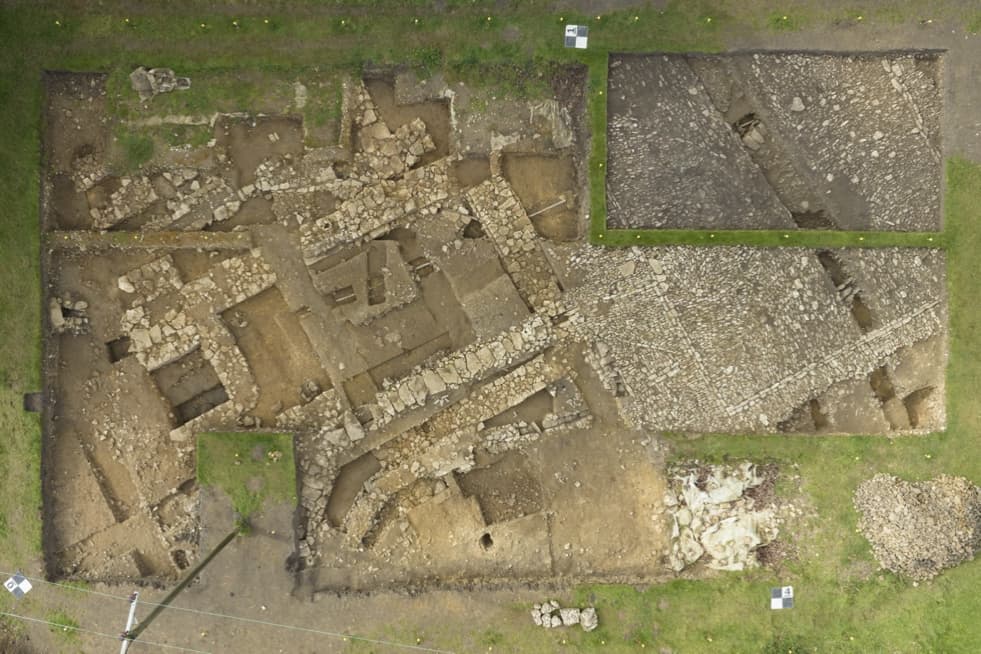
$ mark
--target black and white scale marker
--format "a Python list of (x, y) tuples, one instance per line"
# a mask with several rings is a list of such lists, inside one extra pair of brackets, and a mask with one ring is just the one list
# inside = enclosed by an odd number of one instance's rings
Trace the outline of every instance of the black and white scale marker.
[(785, 587), (771, 588), (770, 608), (774, 610), (786, 609), (793, 608), (794, 604), (794, 592), (792, 586), (783, 586)]
[(5, 588), (18, 599), (23, 598), (33, 587), (29, 580), (20, 573), (16, 573), (4, 583)]
[(588, 44), (588, 26), (582, 25), (566, 25), (564, 43), (566, 48), (586, 49)]

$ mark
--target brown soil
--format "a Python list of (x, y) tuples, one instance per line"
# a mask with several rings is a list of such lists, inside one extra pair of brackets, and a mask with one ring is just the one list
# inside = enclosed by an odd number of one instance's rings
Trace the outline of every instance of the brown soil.
[(757, 486), (747, 489), (744, 493), (745, 497), (753, 499), (756, 507), (763, 507), (772, 504), (776, 500), (775, 488), (775, 484), (779, 474), (779, 466), (774, 463), (768, 463), (757, 466), (757, 474), (762, 477), (763, 481)]
[(335, 481), (331, 495), (327, 505), (327, 518), (332, 525), (339, 526), (342, 522), (344, 517), (353, 504), (358, 494), (362, 491), (364, 483), (373, 475), (382, 469), (374, 454), (368, 453), (342, 467)]
[(466, 187), (475, 186), (490, 178), (490, 167), (489, 160), (485, 157), (467, 157), (460, 160), (454, 164), (453, 171), (457, 181), (461, 186)]
[(170, 405), (173, 413), (173, 427), (180, 426), (228, 400), (228, 396), (213, 367), (205, 358), (200, 349), (196, 349), (190, 353), (173, 362), (154, 370), (151, 374), (155, 383)]
[(275, 155), (284, 156), (295, 156), (301, 154), (303, 147), (302, 120), (288, 117), (264, 117), (262, 118), (223, 120), (216, 125), (215, 133), (218, 146), (225, 149), (234, 166), (234, 182), (240, 188), (255, 181), (255, 168), (263, 161)]
[(260, 391), (259, 401), (252, 413), (266, 424), (272, 424), (276, 413), (302, 403), (300, 388), (305, 382), (313, 381), (323, 390), (331, 385), (328, 377), (315, 357), (309, 356), (311, 346), (295, 314), (290, 311), (281, 294), (276, 288), (271, 288), (229, 309), (222, 314), (222, 319), (234, 336), (256, 378)]
[(419, 118), (425, 123), (436, 147), (435, 151), (424, 155), (418, 165), (425, 165), (449, 154), (450, 140), (450, 117), (448, 104), (444, 102), (431, 102), (412, 104), (396, 104), (393, 81), (389, 79), (376, 78), (363, 80), (383, 119), (393, 131), (402, 125)]
[[(44, 441), (45, 548), (49, 570), (54, 574), (95, 574), (100, 578), (124, 578), (133, 576), (168, 577), (176, 573), (168, 554), (154, 535), (155, 531), (180, 524), (187, 516), (182, 512), (171, 516), (164, 510), (151, 519), (149, 509), (159, 511), (174, 488), (182, 484), (191, 473), (186, 465), (162, 453), (171, 447), (165, 436), (178, 414), (170, 411), (171, 403), (165, 403), (153, 379), (131, 356), (112, 357), (108, 344), (118, 339), (118, 307), (95, 303), (97, 290), (114, 287), (116, 276), (146, 260), (147, 256), (117, 254), (61, 258), (57, 263), (57, 288), (90, 301), (91, 334), (63, 335), (47, 342), (48, 352), (57, 353), (58, 368), (48, 370), (47, 377), (57, 401), (48, 419), (50, 438)], [(123, 534), (143, 524), (140, 538), (122, 538)], [(153, 472), (143, 475), (144, 466), (153, 466)], [(124, 563), (129, 555), (129, 569)]]
[(516, 452), (506, 454), (493, 464), (457, 476), (457, 482), (465, 495), (477, 498), (485, 521), (489, 524), (516, 519), (543, 510), (543, 499), (541, 486), (524, 455)]
[[(387, 431), (370, 431), (378, 394), (480, 337), (488, 339), (531, 315), (500, 250), (476, 220), (458, 222), (448, 201), (444, 213), (398, 221), (310, 263), (300, 251), (308, 226), (280, 216), (275, 201), (298, 202), (309, 216), (328, 217), (355, 188), (323, 185), (338, 193), (307, 189), (289, 196), (255, 195), (230, 218), (188, 235), (203, 246), (56, 251), (44, 265), (51, 275), (49, 295), (87, 303), (85, 309), (54, 309), (90, 321), (82, 333), (55, 335), (48, 324), (46, 386), (54, 400), (47, 415), (44, 459), (45, 549), (49, 574), (98, 580), (173, 579), (190, 567), (214, 534), (214, 523), (198, 524), (199, 489), (194, 478), (194, 432), (199, 429), (277, 428), (287, 412), (321, 406), (319, 400), (335, 397), (344, 413), (337, 424), (312, 413), (296, 435), (301, 502), (319, 486), (322, 504), (300, 515), (295, 535), (317, 543), (316, 555), (344, 563), (318, 572), (326, 583), (373, 589), (391, 583), (442, 583), (463, 580), (642, 574), (656, 564), (664, 539), (663, 528), (647, 519), (663, 491), (663, 480), (635, 433), (621, 427), (615, 405), (577, 350), (537, 350), (567, 389), (579, 390), (595, 420), (540, 435), (541, 443), (494, 456), (481, 449), (478, 466), (465, 473), (422, 473), (384, 501), (351, 549), (332, 550), (371, 479), (393, 460), (427, 444), (409, 440), (390, 450), (379, 447), (398, 435), (413, 433), (421, 440), (441, 437), (438, 418), (497, 377), (527, 364), (524, 359), (456, 390), (415, 413), (406, 410)], [(218, 120), (211, 155), (199, 159), (206, 175), (222, 177), (240, 189), (254, 182), (258, 165), (269, 158), (298, 159), (305, 155), (302, 124), (294, 117)], [(508, 155), (504, 169), (528, 212), (536, 229), (557, 241), (577, 238), (576, 165), (569, 150), (557, 155)], [(78, 158), (52, 150), (48, 169), (48, 218), (60, 228), (89, 226), (88, 209), (107, 205), (126, 180), (113, 174), (86, 193), (75, 192), (70, 177)], [(463, 415), (461, 432), (505, 426), (545, 431), (561, 403), (541, 383), (508, 404), (493, 396), (465, 406), (482, 413), (479, 425)], [(369, 79), (368, 89), (390, 128), (422, 118), (437, 147), (417, 169), (450, 154), (449, 108), (443, 101), (396, 106), (391, 82)], [(179, 332), (139, 331), (123, 318), (138, 307), (151, 326), (171, 325), (177, 315), (194, 326), (199, 343), (182, 342), (169, 363), (147, 354)], [(453, 195), (490, 177), (489, 158), (475, 157), (451, 164)], [(221, 264), (250, 262), (258, 257), (276, 277), (271, 286), (241, 287)], [(141, 231), (170, 209), (163, 198), (123, 220), (112, 229)], [(137, 267), (172, 259), (181, 289), (154, 290), (167, 276), (144, 277)], [(67, 146), (106, 156), (98, 144), (74, 142), (75, 123), (61, 127), (53, 117), (52, 139), (63, 129)], [(161, 199), (174, 192), (159, 173), (173, 169), (155, 159), (153, 182)], [(608, 533), (609, 515), (589, 509), (611, 500), (626, 509)], [(248, 365), (232, 376), (220, 348), (235, 348)], [(237, 234), (249, 237), (230, 251), (209, 244)], [(68, 101), (50, 105), (64, 123)], [(485, 306), (489, 298), (508, 304), (497, 313)], [(544, 207), (558, 195), (565, 195), (566, 206)], [(293, 553), (292, 571), (310, 564)], [(398, 304), (388, 302), (406, 287), (412, 290)], [(214, 292), (214, 304), (200, 300), (202, 292)], [(93, 113), (90, 124), (108, 130)], [(245, 487), (261, 491), (255, 478)]]
[(80, 157), (87, 155), (100, 159), (105, 157), (109, 144), (109, 131), (102, 119), (106, 110), (105, 89), (105, 75), (89, 74), (46, 74), (44, 81), (46, 103), (44, 113), (44, 160), (50, 192), (46, 205), (50, 210), (42, 219), (46, 226), (62, 229), (84, 229), (92, 225), (84, 192), (77, 191), (69, 176)]
[(516, 192), (538, 233), (543, 237), (559, 241), (572, 241), (578, 238), (580, 231), (576, 204), (575, 171), (571, 155), (549, 156), (526, 154), (506, 154), (503, 158), (503, 173)]

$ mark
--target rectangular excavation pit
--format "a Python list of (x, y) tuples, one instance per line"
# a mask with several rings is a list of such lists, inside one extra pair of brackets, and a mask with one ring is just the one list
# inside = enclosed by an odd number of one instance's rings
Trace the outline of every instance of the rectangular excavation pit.
[(347, 258), (329, 257), (333, 265), (328, 266), (320, 262), (313, 277), (314, 284), (339, 315), (355, 324), (367, 324), (384, 314), (405, 305), (415, 299), (419, 292), (404, 258), (399, 244), (395, 239), (373, 239), (363, 247), (345, 252)]
[(443, 333), (418, 345), (414, 348), (404, 351), (399, 355), (388, 360), (372, 368), (368, 372), (375, 384), (380, 386), (385, 379), (398, 379), (405, 376), (415, 367), (430, 358), (450, 350), (452, 344), (448, 334)]
[(607, 182), (608, 226), (612, 228), (770, 229), (814, 228), (879, 231), (937, 231), (941, 228), (943, 56), (939, 51), (897, 51), (841, 54), (797, 52), (740, 53), (728, 55), (662, 54), (610, 56), (608, 84), (608, 167)]
[(542, 237), (558, 241), (575, 241), (580, 234), (578, 214), (575, 205), (576, 173), (572, 155), (557, 156), (521, 153), (505, 153), (502, 160), (503, 173), (521, 202), (538, 234)]
[(290, 310), (278, 288), (270, 288), (228, 309), (221, 314), (222, 320), (234, 336), (254, 376), (259, 389), (259, 400), (252, 414), (270, 425), (277, 414), (304, 401), (303, 387), (325, 389), (331, 386), (330, 381), (310, 343), (297, 315)]
[(546, 415), (554, 410), (554, 398), (548, 389), (542, 389), (525, 399), (520, 403), (483, 422), (488, 429), (521, 422), (529, 424), (537, 424), (540, 428)]
[(383, 119), (392, 131), (417, 119), (422, 120), (435, 146), (435, 150), (420, 157), (417, 166), (423, 166), (448, 155), (450, 150), (450, 135), (452, 128), (448, 101), (441, 100), (404, 104), (399, 104), (396, 98), (394, 81), (390, 78), (373, 77), (364, 79), (365, 86)]
[(110, 362), (115, 363), (131, 355), (131, 339), (127, 336), (121, 336), (106, 343), (107, 350)]
[[(409, 492), (398, 498), (437, 543), (430, 551), (421, 540), (401, 552), (389, 547), (406, 536), (392, 511), (387, 530), (367, 531), (378, 544), (374, 552), (331, 549), (333, 541), (314, 542), (310, 548), (325, 561), (347, 559), (351, 569), (335, 568), (362, 584), (342, 584), (338, 588), (383, 586), (387, 579), (365, 572), (394, 563), (393, 579), (434, 585), (534, 578), (547, 580), (658, 574), (659, 527), (651, 522), (649, 508), (663, 496), (659, 474), (632, 433), (616, 433), (622, 406), (631, 411), (630, 419), (686, 428), (748, 430), (769, 428), (783, 416), (778, 410), (814, 396), (759, 399), (767, 405), (743, 410), (739, 404), (799, 374), (806, 377), (817, 355), (850, 363), (855, 357), (839, 349), (864, 337), (847, 311), (841, 312), (834, 288), (811, 251), (763, 252), (741, 247), (717, 251), (647, 248), (640, 252), (582, 248), (591, 260), (572, 261), (562, 301), (585, 317), (552, 330), (543, 359), (562, 361), (578, 357), (575, 347), (610, 338), (612, 389), (596, 406), (597, 427), (547, 432), (537, 441), (499, 459), (488, 453), (472, 463), (449, 444), (429, 459), (428, 469), (409, 470)], [(360, 423), (369, 423), (367, 405), (383, 380), (402, 378), (409, 369), (479, 339), (491, 339), (528, 319), (527, 312), (504, 311), (516, 294), (494, 254), (493, 275), (482, 275), (479, 243), (494, 248), (465, 217), (452, 218), (448, 238), (434, 236), (429, 226), (447, 216), (438, 213), (424, 229), (412, 222), (424, 247), (413, 250), (408, 227), (389, 232), (422, 296), (349, 331), (353, 338), (324, 343), (321, 353), (334, 349), (344, 364), (338, 377)], [(297, 372), (294, 356), (316, 359), (291, 314), (275, 291), (240, 303), (221, 316), (250, 365), (260, 392), (260, 415), (276, 412), (277, 383), (295, 396), (310, 378)], [(341, 471), (332, 498), (301, 492), (305, 515), (326, 519), (325, 530), (346, 520), (352, 500), (379, 465), (361, 455), (370, 446), (362, 440), (339, 458), (361, 457)], [(909, 279), (860, 285), (869, 311), (884, 324), (893, 322), (886, 309), (909, 315), (924, 307), (944, 320), (943, 306), (931, 307), (926, 296), (913, 302)], [(934, 383), (933, 377), (897, 373), (910, 358), (904, 355), (888, 363), (894, 398), (930, 425), (929, 403), (943, 400), (942, 384), (933, 392), (918, 392)], [(479, 417), (489, 426), (541, 421), (550, 408), (561, 409), (562, 397), (531, 391), (529, 400), (497, 403)], [(173, 403), (181, 421), (199, 412), (199, 395), (212, 404), (223, 390), (201, 373), (198, 396), (160, 370), (153, 378)], [(280, 288), (301, 278), (307, 287), (287, 295), (291, 306), (325, 322), (343, 313), (327, 305), (305, 275), (280, 274)], [(365, 256), (365, 306), (387, 307), (392, 287), (368, 284), (383, 269), (370, 256), (394, 251), (389, 244), (351, 247)], [(219, 255), (183, 249), (173, 257), (185, 283), (207, 273)], [(832, 421), (849, 399), (820, 397), (807, 404), (817, 428), (841, 429)], [(930, 268), (907, 275), (925, 287), (922, 276), (944, 266), (921, 266), (910, 253), (882, 253), (902, 263), (882, 262), (897, 269)], [(433, 435), (421, 428), (412, 434), (412, 443), (477, 428), (463, 415)], [(115, 333), (98, 336), (91, 350), (112, 374), (127, 366), (143, 373), (135, 357), (111, 368), (102, 347)], [(268, 229), (252, 231), (255, 257), (269, 257)], [(789, 214), (794, 222), (818, 224), (818, 208)], [(329, 271), (350, 257), (341, 256), (309, 268), (311, 276)], [(154, 318), (180, 297), (162, 297), (150, 312)], [(465, 383), (448, 400), (465, 402), (472, 389)], [(178, 515), (183, 504), (160, 505), (159, 516)], [(312, 537), (318, 525), (312, 520), (299, 531)], [(188, 562), (175, 552), (170, 550), (175, 568)], [(765, 412), (772, 422), (761, 426), (753, 421)], [(319, 453), (311, 448), (300, 453), (315, 462)], [(315, 443), (307, 432), (297, 436), (304, 445)], [(141, 562), (137, 574), (150, 574), (151, 565)], [(903, 332), (896, 342), (911, 341), (916, 334)], [(452, 544), (437, 540), (455, 529)], [(942, 297), (942, 282), (927, 293)], [(460, 240), (460, 251), (440, 248)], [(937, 328), (938, 342), (945, 348), (945, 333)], [(325, 480), (311, 475), (311, 488)], [(852, 274), (856, 266), (846, 258), (844, 264)], [(176, 475), (172, 489), (187, 477)], [(863, 394), (872, 394), (864, 378)], [(484, 386), (503, 376), (482, 380)]]
[[(295, 208), (312, 217), (329, 215), (347, 196), (340, 192), (336, 197), (326, 190), (308, 191), (311, 187), (345, 189), (347, 167), (343, 162), (335, 168), (338, 180), (325, 173), (334, 164), (314, 157), (335, 155), (324, 152), (304, 160), (311, 152), (301, 150), (296, 118), (275, 117), (250, 126), (246, 121), (239, 125), (219, 124), (219, 132), (228, 128), (229, 136), (220, 135), (217, 145), (196, 146), (207, 168), (223, 150), (230, 155), (233, 178), (222, 177), (233, 188), (255, 178), (257, 189), (240, 188), (243, 206), (227, 220), (206, 225), (198, 217), (213, 215), (215, 209), (231, 195), (203, 194), (190, 213), (160, 232), (161, 219), (172, 215), (163, 204), (177, 191), (194, 185), (190, 180), (169, 188), (161, 182), (163, 173), (180, 174), (186, 163), (177, 164), (163, 157), (141, 171), (134, 171), (128, 185), (151, 186), (159, 199), (140, 211), (128, 212), (130, 201), (121, 196), (119, 202), (111, 199), (111, 192), (123, 187), (123, 180), (110, 180), (92, 196), (107, 213), (118, 207), (123, 215), (120, 222), (109, 227), (140, 232), (103, 238), (99, 244), (119, 243), (136, 253), (127, 255), (137, 259), (171, 258), (175, 284), (161, 284), (163, 275), (147, 274), (119, 284), (118, 279), (146, 262), (131, 265), (113, 264), (112, 274), (89, 284), (89, 263), (80, 276), (58, 263), (50, 272), (55, 288), (60, 281), (86, 280), (85, 286), (92, 289), (91, 305), (92, 333), (70, 339), (83, 345), (87, 355), (96, 360), (96, 365), (65, 365), (57, 355), (50, 357), (55, 374), (93, 379), (100, 391), (111, 388), (102, 399), (78, 392), (75, 385), (65, 392), (52, 393), (52, 404), (67, 412), (67, 407), (75, 407), (71, 417), (81, 426), (94, 428), (82, 436), (90, 440), (99, 438), (106, 426), (116, 427), (105, 446), (123, 452), (120, 466), (133, 473), (140, 501), (127, 501), (126, 510), (112, 517), (119, 527), (106, 520), (105, 535), (71, 550), (65, 570), (79, 570), (95, 580), (105, 573), (100, 556), (106, 553), (114, 559), (112, 578), (145, 576), (172, 577), (195, 562), (197, 542), (169, 542), (175, 533), (204, 534), (211, 532), (211, 517), (203, 510), (198, 514), (196, 491), (184, 486), (195, 474), (193, 464), (203, 459), (202, 439), (189, 434), (184, 446), (175, 449), (173, 427), (199, 425), (198, 416), (205, 416), (208, 429), (233, 429), (250, 424), (247, 413), (266, 420), (313, 396), (312, 388), (334, 390), (323, 369), (328, 366), (336, 382), (353, 401), (350, 408), (340, 393), (327, 392), (283, 418), (299, 422), (297, 441), (307, 444), (318, 419), (325, 423), (333, 419), (333, 399), (338, 396), (342, 407), (353, 409), (357, 421), (370, 426), (372, 415), (367, 406), (385, 381), (402, 378), (417, 365), (431, 363), (444, 354), (472, 343), (476, 335), (443, 266), (448, 259), (456, 258), (463, 277), (474, 260), (465, 253), (452, 249), (462, 225), (451, 225), (447, 240), (440, 232), (438, 239), (426, 234), (425, 248), (415, 243), (409, 228), (419, 216), (406, 209), (407, 218), (395, 217), (393, 224), (365, 231), (350, 247), (339, 243), (333, 245), (334, 255), (308, 266), (292, 220), (285, 230), (282, 239), (277, 239), (280, 225), (268, 226), (284, 207)], [(433, 131), (438, 151), (426, 156), (433, 159), (448, 154), (455, 140), (449, 120), (449, 102), (416, 98), (410, 105), (398, 105), (390, 88), (391, 99), (374, 97), (381, 106), (377, 116), (391, 120), (392, 132), (407, 120), (422, 117)], [(336, 298), (344, 302), (353, 293), (355, 301), (338, 308), (328, 298), (333, 288), (324, 291), (309, 280), (344, 264), (346, 260), (364, 254), (364, 274), (351, 275), (358, 283), (349, 281), (336, 285), (347, 293)], [(338, 454), (341, 462), (356, 456), (362, 470), (342, 470), (336, 491), (359, 490), (380, 464), (355, 449), (366, 444)], [(458, 190), (452, 180), (440, 181), (452, 164), (444, 162), (412, 174), (417, 183), (434, 176), (432, 195), (416, 200), (428, 202), (445, 191), (451, 196), (442, 200), (448, 213), (453, 213), (453, 195)], [(71, 482), (58, 489), (59, 498), (66, 500), (62, 518), (73, 523), (81, 522), (92, 498), (78, 492)], [(146, 343), (127, 332), (117, 332), (120, 312), (139, 303), (145, 313), (138, 326), (126, 328), (133, 332), (159, 325), (160, 337)], [(43, 183), (48, 184), (52, 174), (59, 176), (59, 190), (68, 197), (62, 204), (86, 199), (72, 187), (80, 171), (70, 159), (48, 171)], [(328, 496), (323, 496), (324, 505), (315, 511), (304, 505), (301, 516), (314, 516), (338, 523), (345, 513), (340, 494), (327, 506)], [(251, 264), (250, 256), (267, 263), (280, 282), (274, 282), (263, 272), (246, 265), (248, 275), (236, 273), (243, 269), (236, 260), (228, 266), (218, 266), (221, 260), (232, 256)], [(456, 170), (472, 184), (483, 180), (490, 171), (490, 162), (485, 159)], [(521, 538), (510, 538), (504, 525), (496, 525), (492, 556), (503, 557), (509, 541), (518, 544)], [(294, 155), (282, 171), (268, 166), (256, 172), (256, 164), (270, 155)], [(149, 371), (176, 351), (184, 352), (192, 338), (201, 340), (200, 348), (173, 362)], [(233, 356), (237, 365), (245, 358), (250, 375), (233, 377), (228, 364)], [(489, 340), (498, 328), (510, 328), (507, 315), (499, 322), (486, 321)], [(65, 473), (46, 453), (51, 478)], [(74, 252), (80, 247), (78, 242), (61, 239), (59, 248)], [(229, 239), (216, 232), (230, 229), (247, 238)], [(266, 288), (272, 283), (278, 283), (284, 297), (275, 289), (253, 296), (258, 288)], [(136, 531), (148, 542), (126, 543), (132, 531)], [(298, 524), (298, 534), (313, 534), (312, 524)], [(536, 342), (543, 337), (537, 327), (524, 336)], [(99, 123), (109, 137), (114, 124), (111, 119)], [(71, 547), (83, 538), (72, 533), (65, 547)], [(68, 133), (70, 138), (92, 139), (85, 130), (78, 134)], [(198, 172), (202, 187), (215, 177)], [(131, 351), (127, 338), (141, 345), (140, 352)], [(218, 460), (220, 467), (232, 469), (227, 456)], [(446, 220), (446, 215), (426, 214), (431, 221)], [(417, 169), (427, 165), (428, 158), (409, 164)], [(55, 414), (61, 426), (66, 424), (65, 413)], [(170, 236), (175, 228), (188, 228), (182, 235)], [(421, 112), (430, 112), (435, 116), (433, 125)], [(353, 433), (356, 429), (345, 414), (347, 428)], [(132, 132), (143, 132), (143, 125), (132, 125)], [(151, 502), (146, 492), (149, 487), (156, 491)], [(253, 397), (259, 401), (253, 410), (243, 408), (252, 404)], [(478, 287), (481, 281), (470, 274), (471, 283)], [(341, 139), (349, 155), (350, 139)], [(344, 105), (345, 118), (351, 118), (351, 109)], [(462, 386), (455, 395), (463, 396), (468, 389)], [(359, 320), (354, 311), (364, 311), (364, 320)], [(521, 124), (535, 119), (517, 116)], [(385, 175), (383, 167), (368, 173)], [(108, 547), (116, 543), (127, 545), (122, 549)], [(47, 339), (57, 341), (58, 335), (45, 334)], [(220, 405), (220, 410), (207, 414), (209, 408)], [(90, 224), (92, 220), (83, 216), (80, 224)], [(536, 557), (536, 565), (545, 559), (543, 554)], [(368, 182), (366, 190), (373, 191), (374, 182)], [(70, 395), (76, 404), (65, 401), (65, 395)], [(387, 183), (376, 186), (387, 193)], [(319, 343), (316, 354), (309, 343)], [(298, 324), (300, 315), (304, 316), (302, 330)], [(72, 222), (73, 216), (65, 216), (64, 223)], [(282, 261), (292, 261), (296, 266), (286, 266)], [(92, 104), (74, 101), (71, 106)], [(97, 242), (94, 236), (81, 243)], [(303, 456), (320, 453), (304, 450)], [(259, 395), (252, 395), (253, 381)], [(249, 279), (253, 272), (263, 278)], [(476, 543), (477, 537), (468, 538), (470, 544)], [(285, 85), (292, 91), (293, 79)], [(225, 251), (226, 243), (236, 251)], [(416, 570), (425, 569), (412, 561)], [(112, 250), (105, 260), (116, 256)], [(60, 161), (60, 156), (45, 161)], [(183, 428), (178, 436), (191, 430)], [(292, 187), (283, 190), (283, 182)], [(353, 475), (348, 483), (344, 475)], [(136, 379), (144, 388), (137, 389)], [(89, 462), (79, 459), (89, 469)], [(117, 286), (124, 295), (116, 294)]]
[(332, 490), (326, 508), (326, 516), (329, 523), (336, 528), (343, 524), (344, 518), (352, 506), (355, 500), (364, 488), (364, 483), (381, 470), (381, 465), (373, 453), (369, 452), (354, 460), (342, 466), (333, 484)]
[(173, 409), (173, 426), (178, 427), (222, 404), (229, 399), (226, 391), (210, 362), (205, 359), (202, 351), (198, 348), (184, 356), (151, 372), (153, 380)]
[(509, 452), (487, 466), (475, 468), (465, 473), (455, 475), (455, 479), (464, 496), (476, 498), (487, 525), (512, 520), (541, 511), (545, 505), (538, 475), (529, 462), (526, 454), (522, 452)]

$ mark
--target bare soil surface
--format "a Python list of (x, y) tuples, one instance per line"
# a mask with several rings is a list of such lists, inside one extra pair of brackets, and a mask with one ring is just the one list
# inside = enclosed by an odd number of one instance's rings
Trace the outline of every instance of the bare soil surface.
[(572, 156), (517, 155), (505, 155), (503, 162), (503, 172), (524, 205), (529, 208), (529, 216), (539, 236), (559, 241), (575, 241), (579, 235), (579, 221), (575, 187), (575, 170)]

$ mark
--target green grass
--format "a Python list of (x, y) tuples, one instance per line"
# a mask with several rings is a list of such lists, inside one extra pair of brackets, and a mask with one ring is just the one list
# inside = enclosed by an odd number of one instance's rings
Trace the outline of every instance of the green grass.
[(24, 623), (5, 617), (0, 617), (0, 652), (9, 652), (12, 654), (25, 654), (31, 651), (27, 642), (28, 638), (25, 634), (25, 627)]
[(981, 13), (977, 13), (971, 18), (969, 20), (966, 28), (968, 32), (974, 34), (978, 34), (981, 30)]
[(796, 31), (803, 28), (804, 24), (800, 17), (795, 14), (778, 11), (774, 11), (767, 18), (767, 26), (771, 29), (779, 31)]
[(605, 238), (607, 214), (606, 193), (607, 129), (607, 103), (606, 94), (608, 71), (608, 57), (604, 55), (596, 55), (589, 61), (587, 95), (587, 108), (589, 115), (591, 146), (589, 169), (590, 179), (590, 240), (596, 244)]
[(296, 502), (295, 462), (293, 454), (292, 435), (245, 432), (216, 432), (199, 434), (197, 444), (197, 476), (199, 484), (220, 489), (228, 495), (236, 511), (245, 521), (266, 502)]
[(188, 145), (195, 147), (200, 147), (205, 145), (213, 138), (213, 131), (211, 127), (207, 125), (167, 125), (169, 126), (156, 128), (155, 132), (155, 136), (163, 141), (168, 145), (173, 147), (177, 146)]
[(343, 88), (339, 82), (330, 85), (318, 87), (303, 109), (304, 124), (313, 127), (325, 127), (329, 122), (339, 120), (341, 116), (341, 111)]
[(80, 626), (77, 620), (63, 610), (59, 610), (48, 614), (45, 619), (53, 624), (49, 626), (50, 630), (63, 641), (69, 643), (76, 643), (81, 639), (78, 630)]
[(210, 68), (203, 69), (190, 64), (176, 69), (177, 74), (191, 77), (191, 89), (158, 95), (143, 103), (130, 88), (128, 67), (113, 64), (107, 83), (107, 91), (112, 113), (120, 118), (131, 119), (152, 115), (164, 116), (168, 115), (202, 117), (209, 117), (215, 113), (256, 112), (272, 113), (283, 112), (290, 108), (294, 93), (291, 79), (275, 71)]
[(594, 243), (610, 246), (628, 246), (641, 245), (652, 246), (675, 245), (709, 246), (716, 245), (742, 245), (764, 247), (805, 247), (812, 248), (845, 247), (942, 247), (945, 242), (945, 234), (929, 232), (865, 232), (810, 230), (715, 230), (678, 230), (674, 229), (636, 230), (617, 229), (599, 232)]
[[(948, 300), (950, 307), (950, 333), (947, 377), (948, 437), (952, 437), (965, 447), (972, 443), (981, 425), (981, 398), (976, 391), (981, 385), (981, 309), (976, 299), (976, 286), (981, 275), (977, 254), (981, 249), (981, 231), (977, 228), (981, 220), (981, 165), (956, 158), (948, 162), (947, 169), (946, 219)], [(981, 469), (974, 478), (981, 482)]]
[[(0, 501), (3, 528), (0, 532), (0, 548), (6, 560), (23, 564), (36, 558), (41, 546), (40, 494), (40, 423), (36, 415), (25, 414), (22, 409), (22, 397), (25, 392), (40, 390), (40, 290), (38, 208), (39, 129), (41, 110), (41, 97), (37, 64), (30, 65), (29, 53), (11, 44), (10, 48), (0, 46), (4, 53), (0, 60), (0, 128), (5, 137), (0, 152), (0, 273), (0, 431), (0, 476), (7, 480)], [(0, 17), (0, 31), (4, 31), (4, 20)]]
[(129, 173), (135, 171), (152, 159), (155, 148), (154, 140), (145, 134), (130, 130), (118, 130), (116, 136), (116, 142), (119, 152), (119, 173)]

